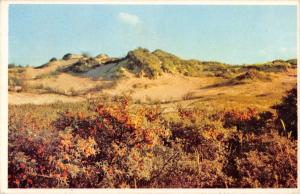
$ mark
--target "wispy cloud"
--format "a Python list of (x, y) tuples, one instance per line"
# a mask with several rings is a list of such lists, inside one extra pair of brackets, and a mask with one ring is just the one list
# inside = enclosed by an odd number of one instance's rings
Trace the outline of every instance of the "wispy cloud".
[(123, 12), (120, 12), (118, 15), (118, 17), (122, 22), (133, 26), (137, 25), (141, 23), (141, 21), (139, 17), (135, 15)]

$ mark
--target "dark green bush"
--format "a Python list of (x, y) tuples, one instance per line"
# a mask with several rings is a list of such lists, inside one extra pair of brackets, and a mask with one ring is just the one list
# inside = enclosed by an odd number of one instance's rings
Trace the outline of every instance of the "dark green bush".
[(280, 127), (279, 128), (281, 133), (288, 135), (289, 132), (293, 138), (297, 139), (298, 130), (297, 129), (297, 87), (295, 87), (289, 91), (288, 92), (287, 96), (283, 97), (282, 103), (272, 107), (276, 109), (278, 115), (278, 119), (277, 123)]
[(49, 62), (52, 62), (57, 61), (57, 58), (54, 57), (50, 59)]

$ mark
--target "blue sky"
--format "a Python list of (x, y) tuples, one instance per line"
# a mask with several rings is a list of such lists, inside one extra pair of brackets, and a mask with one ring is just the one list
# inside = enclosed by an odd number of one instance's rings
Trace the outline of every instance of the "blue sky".
[(139, 47), (143, 47), (153, 50), (159, 48), (167, 51), (186, 59), (213, 60), (234, 64), (253, 63), (263, 62), (281, 58), (282, 59), (296, 58), (296, 25), (296, 6), (278, 5), (230, 5), (138, 5), (10, 5), (9, 10), (9, 62), (24, 65), (29, 64), (35, 66), (43, 64), (53, 57), (60, 58), (67, 53), (78, 53), (87, 52), (93, 56), (102, 53), (117, 57), (125, 56), (129, 50)]

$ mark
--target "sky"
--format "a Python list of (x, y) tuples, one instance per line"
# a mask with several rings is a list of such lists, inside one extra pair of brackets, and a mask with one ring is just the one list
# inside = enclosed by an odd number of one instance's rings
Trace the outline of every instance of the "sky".
[(138, 47), (146, 48), (150, 50), (161, 49), (186, 59), (213, 60), (233, 64), (245, 64), (265, 62), (277, 59), (285, 59), (296, 58), (297, 42), (297, 11), (296, 6), (290, 5), (187, 5), (53, 5), (20, 5), (15, 4), (9, 6), (9, 63), (37, 66), (45, 63), (53, 57), (60, 58), (67, 53), (88, 53), (93, 56), (103, 53), (113, 57), (121, 57), (126, 56), (127, 52)]

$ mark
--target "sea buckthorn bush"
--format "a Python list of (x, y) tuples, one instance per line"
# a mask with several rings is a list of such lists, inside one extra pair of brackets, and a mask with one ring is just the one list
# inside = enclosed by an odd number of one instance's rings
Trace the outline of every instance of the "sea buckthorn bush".
[(10, 106), (9, 113), (9, 141), (8, 182), (10, 188), (248, 188), (261, 187), (292, 188), (297, 186), (297, 139), (281, 133), (276, 123), (279, 118), (276, 111), (270, 112), (261, 112), (250, 108), (245, 111), (230, 109), (219, 111), (199, 107), (189, 108), (177, 107), (170, 118), (160, 106), (142, 106), (134, 104), (128, 97), (116, 97), (112, 99), (100, 99), (96, 102), (73, 105), (74, 104), (34, 105)]

